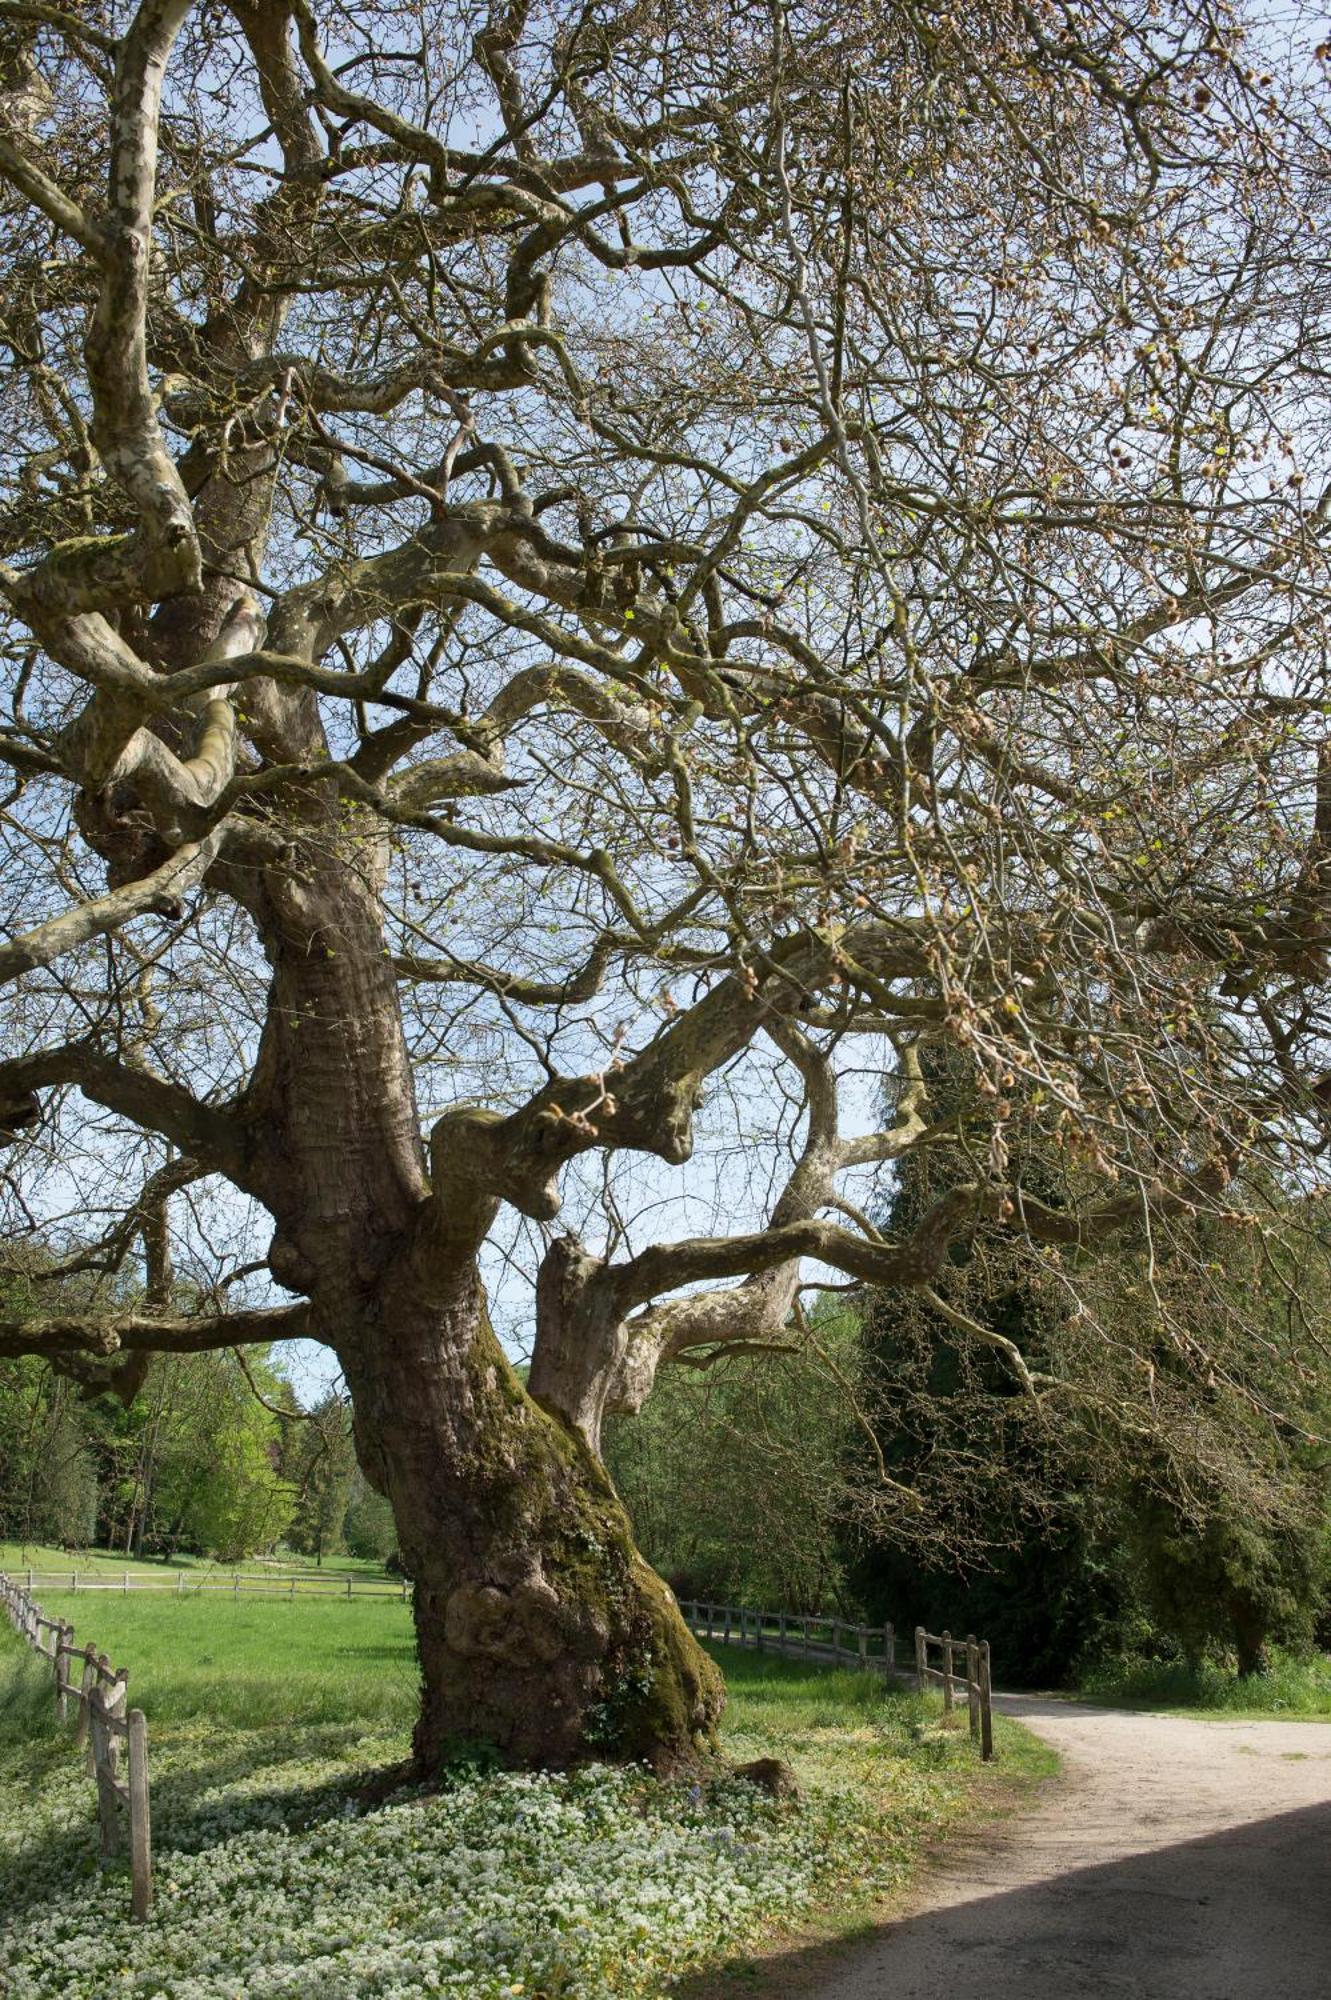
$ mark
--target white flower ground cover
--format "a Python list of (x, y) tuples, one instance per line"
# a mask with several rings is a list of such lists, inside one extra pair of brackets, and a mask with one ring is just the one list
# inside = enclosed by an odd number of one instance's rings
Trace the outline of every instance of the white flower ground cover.
[[(349, 1751), (275, 1765), (269, 1756), (246, 1777), (244, 1732), (175, 1730), (155, 1773), (156, 1911), (146, 1927), (130, 1923), (124, 1873), (97, 1871), (91, 1788), (66, 1740), (42, 1745), (40, 1791), (5, 1785), (0, 1800), (0, 1991), (7, 2000), (97, 2000), (123, 1994), (191, 2000), (361, 2000), (363, 1996), (465, 1995), (470, 2000), (520, 1995), (602, 2000), (662, 1992), (670, 1978), (775, 1917), (796, 1916), (829, 1870), (844, 1871), (863, 1836), (864, 1801), (833, 1789), (793, 1806), (776, 1804), (743, 1782), (691, 1788), (658, 1785), (645, 1771), (595, 1767), (571, 1776), (475, 1775), (434, 1797), (407, 1796), (366, 1811), (345, 1796)], [(191, 1756), (225, 1775), (198, 1788), (186, 1776)], [(358, 1764), (378, 1746), (360, 1739)]]

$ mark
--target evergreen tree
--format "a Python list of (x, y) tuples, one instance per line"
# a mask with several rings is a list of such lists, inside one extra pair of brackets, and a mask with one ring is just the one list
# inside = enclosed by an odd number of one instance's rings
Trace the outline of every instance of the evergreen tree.
[[(1270, 1184), (1242, 1191), (1263, 1219), (1225, 1227), (1187, 1217), (1146, 1244), (1131, 1239), (1095, 1260), (1034, 1251), (993, 1227), (978, 1227), (929, 1292), (865, 1293), (864, 1340), (884, 1459), (921, 1502), (916, 1517), (861, 1508), (851, 1574), (873, 1617), (910, 1617), (936, 1629), (983, 1630), (1011, 1683), (1063, 1682), (1096, 1657), (1132, 1645), (1199, 1659), (1208, 1648), (1233, 1656), (1244, 1673), (1260, 1668), (1268, 1640), (1307, 1645), (1327, 1595), (1329, 1498), (1326, 1476), (1331, 1381), (1315, 1336), (1327, 1287), (1327, 1260), (1315, 1219)], [(938, 1198), (982, 1167), (968, 1152), (970, 1105), (963, 1065), (944, 1048), (924, 1055), (933, 1119), (951, 1130), (902, 1162), (881, 1226), (890, 1239), (913, 1232)], [(1076, 1171), (1044, 1148), (1015, 1163), (1014, 1180), (1054, 1210)], [(1149, 1421), (1120, 1427), (1114, 1369), (1150, 1370)], [(1007, 1342), (1032, 1374), (1058, 1376), (1063, 1391), (1045, 1405), (1023, 1391)], [(860, 1485), (873, 1485), (873, 1466), (858, 1453)]]

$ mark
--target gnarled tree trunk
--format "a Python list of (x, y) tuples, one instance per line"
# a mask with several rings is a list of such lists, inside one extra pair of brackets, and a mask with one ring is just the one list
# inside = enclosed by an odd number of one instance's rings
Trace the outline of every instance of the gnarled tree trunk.
[(670, 1592), (635, 1550), (630, 1525), (598, 1457), (578, 1430), (528, 1395), (490, 1329), (474, 1248), (470, 1190), (433, 1191), (428, 1180), (392, 971), (385, 959), (372, 848), (342, 854), (332, 825), (250, 898), (275, 973), (266, 1035), (250, 1096), (255, 1175), (278, 1222), (269, 1261), (278, 1278), (310, 1295), (322, 1334), (338, 1352), (352, 1392), (358, 1455), (368, 1480), (391, 1501), (414, 1596), (423, 1696), (414, 1745), (418, 1767), (428, 1775), (460, 1744), (487, 1741), (514, 1763), (563, 1764), (588, 1755), (642, 1758), (672, 1769), (709, 1747), (723, 1700), (720, 1676), (686, 1629)]
[(412, 1577), (424, 1696), (414, 1741), (417, 1764), (430, 1773), (453, 1748), (481, 1739), (516, 1763), (563, 1764), (588, 1754), (638, 1758), (672, 1769), (711, 1746), (722, 1701), (721, 1678), (686, 1629), (669, 1590), (636, 1552), (626, 1516), (601, 1465), (578, 1435), (528, 1397), (490, 1329), (479, 1278), (468, 1268), (428, 1291), (390, 1279), (380, 1305), (388, 1317), (379, 1336), (343, 1349), (365, 1474), (392, 1502), (406, 1565)]

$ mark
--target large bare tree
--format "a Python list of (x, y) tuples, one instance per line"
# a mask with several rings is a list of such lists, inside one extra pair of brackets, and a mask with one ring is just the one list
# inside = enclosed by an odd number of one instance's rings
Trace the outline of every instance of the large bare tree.
[[(708, 0), (141, 0), (0, 4), (5, 659), (2, 1128), (11, 1237), (45, 1234), (49, 1271), (118, 1270), (106, 1311), (0, 1326), (0, 1344), (131, 1394), (151, 1353), (306, 1335), (337, 1351), (366, 1477), (391, 1500), (412, 1576), (424, 1688), (417, 1757), (483, 1735), (515, 1760), (562, 1761), (591, 1748), (679, 1761), (711, 1737), (722, 1688), (634, 1544), (598, 1455), (602, 1414), (640, 1406), (660, 1365), (783, 1344), (813, 1259), (853, 1280), (926, 1287), (977, 1226), (1009, 1225), (1069, 1288), (1085, 1246), (1118, 1231), (1147, 1246), (1201, 1210), (1224, 1213), (1258, 1154), (1269, 1185), (1312, 1189), (1323, 1129), (1331, 765), (1326, 733), (1325, 164), (1312, 42), (1279, 49), (1219, 4)], [(968, 1161), (906, 1240), (886, 1241), (866, 1215), (864, 1184), (910, 1147), (947, 1141)], [(480, 1271), (487, 1241), (531, 1280), (529, 1381), (518, 1380), (489, 1324)], [(919, 1047), (942, 1037), (965, 1053), (975, 1085), (967, 1115), (931, 1116)], [(1028, 1155), (1067, 1161), (1066, 1194), (1038, 1201), (1023, 1175)], [(1060, 1393), (980, 1323), (1033, 1400)], [(884, 1071), (898, 1080), (889, 1125), (862, 1116)]]

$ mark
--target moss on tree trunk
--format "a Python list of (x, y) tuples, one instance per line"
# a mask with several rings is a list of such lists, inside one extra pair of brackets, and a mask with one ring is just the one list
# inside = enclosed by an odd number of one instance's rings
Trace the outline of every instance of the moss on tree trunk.
[(415, 1583), (415, 1618), (423, 1687), (413, 1752), (421, 1775), (433, 1776), (451, 1756), (484, 1744), (509, 1764), (563, 1765), (591, 1757), (646, 1760), (659, 1770), (675, 1770), (712, 1753), (725, 1693), (719, 1672), (688, 1631), (670, 1591), (636, 1551), (629, 1522), (603, 1467), (582, 1439), (530, 1399), (492, 1333), (474, 1270), (458, 1277), (451, 1294), (394, 1321), (397, 1335), (374, 1342), (372, 1363), (348, 1353), (359, 1448), (367, 1476), (392, 1502), (404, 1562)]

